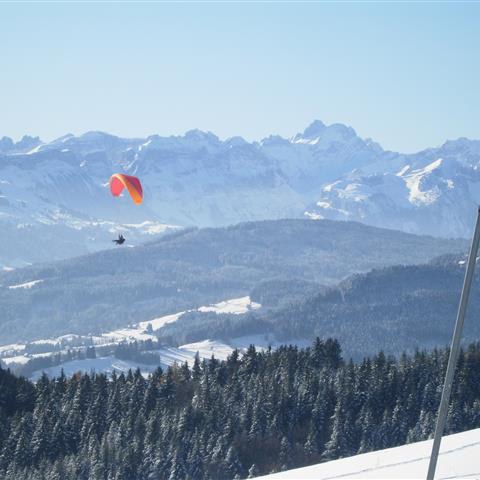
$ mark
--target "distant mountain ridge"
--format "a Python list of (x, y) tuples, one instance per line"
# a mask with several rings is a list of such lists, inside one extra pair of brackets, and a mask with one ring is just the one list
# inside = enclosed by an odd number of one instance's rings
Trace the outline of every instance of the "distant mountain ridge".
[(304, 219), (250, 222), (222, 228), (184, 229), (135, 248), (117, 248), (71, 259), (23, 268), (8, 272), (0, 272), (0, 344), (19, 340), (36, 339), (73, 333), (86, 334), (105, 331), (220, 301), (247, 295), (260, 283), (282, 297), (285, 290), (291, 296), (296, 284), (298, 293), (303, 295), (322, 284), (331, 285), (356, 272), (364, 272), (387, 265), (421, 263), (436, 256), (465, 250), (467, 242), (414, 235), (372, 227), (353, 222), (315, 221)]
[(321, 196), (307, 214), (312, 218), (328, 218), (340, 220), (353, 219), (374, 225), (414, 232), (421, 232), (441, 236), (460, 236), (465, 237), (471, 234), (475, 218), (476, 208), (480, 202), (480, 142), (465, 139), (447, 142), (439, 148), (425, 150), (416, 154), (407, 155), (395, 154), (386, 152), (382, 154), (378, 163), (354, 170), (332, 182), (323, 186)]
[[(447, 142), (440, 147), (409, 155), (385, 151), (374, 141), (360, 138), (351, 127), (340, 124), (326, 125), (317, 119), (302, 132), (288, 139), (273, 135), (258, 142), (249, 143), (239, 136), (221, 140), (211, 132), (192, 130), (181, 136), (136, 138), (127, 139), (101, 132), (88, 132), (79, 136), (69, 134), (46, 144), (37, 137), (24, 136), (17, 144), (7, 137), (0, 138), (0, 226), (4, 232), (0, 249), (0, 266), (15, 267), (34, 262), (63, 258), (104, 248), (110, 244), (111, 236), (124, 231), (133, 245), (165, 230), (169, 226), (222, 226), (243, 221), (302, 217), (360, 221), (371, 225), (447, 237), (466, 237), (470, 234), (476, 206), (480, 201), (480, 141), (461, 139)], [(106, 184), (111, 174), (118, 171), (140, 176), (145, 187), (145, 204), (140, 208), (131, 205), (127, 198), (111, 199)]]

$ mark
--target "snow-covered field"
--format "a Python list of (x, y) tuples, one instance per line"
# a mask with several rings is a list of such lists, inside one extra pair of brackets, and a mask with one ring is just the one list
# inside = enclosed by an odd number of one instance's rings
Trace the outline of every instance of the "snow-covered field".
[[(154, 341), (158, 340), (153, 332), (170, 323), (177, 321), (185, 312), (184, 311), (156, 318), (99, 335), (84, 338), (76, 335), (64, 335), (58, 338), (33, 341), (30, 345), (51, 346), (52, 351), (47, 353), (25, 353), (26, 345), (22, 344), (13, 344), (0, 347), (0, 358), (5, 365), (12, 367), (24, 365), (32, 359), (56, 354), (63, 350), (85, 348), (81, 346), (88, 340), (96, 346), (104, 346), (150, 340)], [(166, 346), (152, 352), (160, 354), (162, 368), (178, 363), (188, 362), (191, 366), (197, 353), (201, 359), (214, 357), (220, 360), (225, 360), (235, 348), (242, 351), (252, 344), (259, 348), (274, 347), (279, 343), (268, 335), (256, 335), (236, 338), (227, 343), (216, 340), (207, 339), (178, 347)], [(59, 376), (62, 369), (67, 376), (80, 371), (87, 372), (92, 371), (109, 373), (116, 371), (120, 372), (138, 368), (146, 375), (155, 370), (156, 366), (144, 365), (137, 362), (120, 360), (111, 355), (89, 359), (76, 359), (37, 371), (32, 376), (33, 380), (39, 378), (43, 371), (50, 376)], [(203, 312), (214, 312), (218, 314), (241, 314), (260, 308), (260, 304), (251, 301), (249, 296), (226, 300), (218, 303), (200, 307), (196, 310)], [(152, 327), (151, 331), (146, 329)]]
[[(308, 467), (296, 469), (256, 478), (272, 480), (325, 480), (345, 478), (368, 479), (425, 479), (427, 472), (432, 440), (428, 440), (399, 447), (363, 454)], [(443, 437), (435, 479), (480, 479), (480, 428), (460, 433)]]
[[(104, 345), (126, 341), (144, 341), (149, 339), (156, 340), (156, 336), (146, 331), (150, 324), (152, 331), (158, 330), (167, 324), (175, 322), (186, 312), (182, 311), (176, 313), (167, 315), (138, 323), (133, 325), (90, 337), (95, 345)], [(214, 312), (218, 314), (242, 314), (252, 310), (256, 310), (262, 306), (258, 303), (252, 302), (249, 296), (226, 300), (218, 303), (199, 307), (197, 310), (201, 312)], [(32, 344), (41, 344), (62, 345), (82, 338), (77, 335), (64, 335), (53, 339), (43, 339), (30, 342)], [(25, 344), (13, 344), (0, 346), (0, 354), (10, 352), (17, 353), (25, 348)], [(40, 281), (32, 281), (21, 285), (16, 285), (8, 288), (30, 288)]]
[[(58, 377), (63, 369), (65, 376), (70, 376), (78, 372), (93, 372), (111, 374), (114, 370), (118, 373), (126, 373), (130, 369), (134, 370), (139, 368), (143, 375), (147, 376), (156, 369), (159, 365), (149, 365), (139, 364), (138, 362), (118, 359), (113, 356), (106, 356), (93, 359), (74, 360), (55, 366), (36, 371), (31, 377), (34, 380), (38, 380), (44, 372), (50, 377)], [(152, 353), (159, 353), (161, 361), (161, 367), (165, 368), (176, 363), (179, 364), (186, 362), (191, 365), (197, 352), (183, 347), (178, 348), (172, 347), (166, 347), (161, 349), (152, 351)], [(204, 359), (203, 351), (199, 351), (199, 357)], [(208, 359), (212, 353), (210, 352), (206, 356)], [(221, 359), (221, 355), (215, 357)]]
[[(99, 357), (92, 359), (73, 360), (59, 365), (35, 371), (31, 377), (32, 380), (38, 380), (44, 372), (50, 377), (58, 377), (63, 369), (65, 376), (70, 376), (78, 372), (91, 372), (111, 374), (114, 370), (118, 373), (126, 373), (129, 369), (136, 370), (138, 367), (143, 375), (147, 376), (156, 369), (159, 365), (147, 365), (132, 361), (118, 359), (111, 355), (103, 357)], [(164, 369), (174, 364), (181, 364), (187, 362), (191, 367), (197, 353), (200, 359), (209, 358), (213, 355), (220, 360), (225, 360), (234, 349), (228, 345), (218, 342), (207, 340), (205, 341), (182, 346), (178, 348), (174, 347), (166, 347), (156, 350), (150, 352), (160, 354), (161, 363), (160, 366)], [(4, 362), (9, 364), (14, 362), (19, 363), (26, 363), (24, 356), (13, 357), (11, 362)]]
[[(138, 340), (145, 340), (149, 339), (156, 340), (156, 336), (145, 332), (150, 323), (153, 331), (158, 330), (167, 324), (175, 322), (186, 312), (182, 311), (177, 313), (168, 315), (142, 322), (134, 326), (117, 330), (101, 335), (101, 339), (95, 338), (95, 343), (100, 344), (106, 339), (111, 339), (112, 341), (121, 340), (127, 340), (131, 341)], [(214, 312), (218, 314), (242, 314), (251, 310), (255, 310), (261, 307), (259, 303), (252, 302), (249, 296), (226, 300), (218, 303), (206, 306), (200, 306), (197, 310), (201, 312)]]
[(261, 305), (255, 302), (252, 302), (249, 296), (245, 296), (240, 298), (223, 301), (212, 305), (199, 307), (197, 311), (204, 312), (214, 312), (217, 314), (243, 314), (250, 310), (254, 310), (260, 308)]
[[(284, 344), (267, 335), (253, 335), (234, 338), (226, 342), (215, 340), (205, 340), (183, 345), (179, 347), (164, 347), (150, 352), (159, 354), (161, 362), (160, 366), (164, 369), (174, 364), (188, 363), (191, 367), (197, 354), (200, 359), (209, 359), (213, 356), (219, 360), (226, 360), (234, 349), (238, 349), (240, 353), (245, 352), (250, 345), (254, 345), (259, 350), (270, 347), (275, 348)], [(70, 376), (78, 372), (99, 372), (110, 374), (114, 371), (118, 373), (139, 368), (143, 375), (147, 376), (156, 369), (156, 365), (145, 365), (137, 362), (120, 360), (111, 355), (92, 359), (74, 360), (55, 366), (36, 371), (31, 377), (35, 381), (45, 372), (50, 377), (58, 377), (63, 369), (65, 376)], [(9, 366), (16, 364), (24, 364), (31, 358), (43, 356), (50, 354), (35, 354), (28, 356), (22, 355), (1, 359)], [(303, 340), (291, 342), (301, 347), (308, 346), (309, 342)]]

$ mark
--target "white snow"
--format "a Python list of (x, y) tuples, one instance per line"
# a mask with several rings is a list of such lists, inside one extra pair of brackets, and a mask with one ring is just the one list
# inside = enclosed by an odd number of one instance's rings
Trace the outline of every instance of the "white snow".
[(176, 321), (186, 312), (182, 311), (177, 313), (156, 318), (149, 321), (141, 322), (137, 325), (143, 332), (147, 328), (150, 323), (154, 331), (159, 329), (165, 325)]
[(40, 340), (36, 340), (29, 343), (34, 344), (39, 344), (43, 345), (45, 344), (54, 345), (58, 345), (59, 343), (59, 339), (42, 339)]
[[(232, 339), (228, 343), (216, 340), (207, 339), (178, 347), (165, 346), (155, 352), (160, 354), (162, 367), (166, 367), (175, 363), (192, 362), (198, 352), (200, 358), (209, 358), (213, 355), (217, 358), (223, 360), (237, 347), (242, 353), (251, 343), (259, 349), (279, 345), (276, 341), (268, 335), (255, 335)], [(77, 348), (87, 340), (92, 341), (95, 346), (102, 346), (113, 345), (125, 342), (130, 343), (136, 341), (157, 340), (156, 335), (147, 333), (147, 329), (150, 324), (153, 331), (157, 330), (168, 324), (177, 321), (186, 311), (181, 311), (108, 332), (95, 336), (64, 335), (53, 339), (45, 339), (35, 340), (30, 344), (49, 344), (53, 346), (62, 345), (64, 349), (67, 343), (71, 343), (70, 348)], [(140, 365), (135, 362), (120, 362), (112, 356), (94, 359), (76, 360), (45, 369), (46, 373), (50, 376), (59, 376), (62, 367), (67, 375), (80, 371), (93, 371), (110, 373), (114, 370), (123, 371), (138, 367), (145, 373), (153, 371), (155, 367)], [(241, 314), (261, 307), (260, 303), (252, 302), (249, 296), (231, 299), (214, 304), (200, 307), (189, 311), (214, 312), (218, 314)], [(26, 363), (32, 358), (39, 356), (49, 356), (58, 353), (58, 351), (39, 354), (18, 355), (25, 349), (25, 345), (12, 344), (0, 348), (0, 357), (7, 365), (21, 365)], [(14, 286), (14, 288), (31, 288), (37, 281)], [(42, 372), (36, 372), (32, 378), (37, 378)]]
[(33, 281), (32, 281), (21, 284), (16, 285), (8, 286), (9, 289), (20, 289), (18, 288), (26, 289), (30, 289), (35, 285), (39, 284), (40, 283), (44, 281), (42, 280), (35, 280)]
[(17, 356), (9, 357), (0, 359), (7, 365), (22, 365), (27, 363), (30, 359), (28, 356), (24, 355), (19, 355)]
[(326, 192), (331, 192), (332, 190), (339, 182), (333, 182), (335, 183), (328, 184), (324, 186), (323, 191)]
[(440, 158), (426, 166), (423, 170), (425, 171), (423, 172), (432, 172), (441, 166), (443, 162), (444, 161)]
[[(316, 128), (308, 136), (306, 144), (295, 145), (285, 140), (276, 146), (264, 146), (257, 142), (250, 143), (238, 137), (223, 142), (211, 133), (191, 131), (183, 136), (171, 137), (154, 136), (142, 139), (117, 139), (106, 134), (89, 134), (78, 137), (68, 136), (31, 149), (28, 156), (20, 162), (1, 162), (0, 171), (2, 182), (2, 194), (13, 201), (0, 214), (8, 213), (13, 222), (39, 226), (43, 229), (60, 226), (72, 229), (74, 221), (83, 234), (70, 237), (68, 250), (58, 247), (65, 242), (59, 235), (58, 242), (52, 234), (45, 237), (53, 238), (51, 248), (34, 249), (33, 240), (27, 239), (33, 247), (25, 248), (22, 241), (15, 245), (14, 255), (25, 262), (49, 260), (77, 254), (78, 246), (91, 252), (111, 246), (102, 221), (110, 221), (117, 225), (119, 220), (130, 226), (129, 242), (137, 244), (146, 237), (163, 233), (163, 228), (144, 222), (165, 223), (174, 225), (223, 226), (245, 221), (298, 216), (316, 199), (311, 186), (307, 190), (304, 185), (315, 179), (319, 187), (325, 182), (333, 180), (350, 169), (350, 165), (343, 167), (344, 153), (338, 164), (330, 161), (338, 153), (325, 151), (317, 158), (317, 149), (328, 148), (345, 137), (338, 126), (325, 127), (325, 133)], [(114, 199), (101, 186), (108, 187), (108, 179), (115, 170), (139, 176), (144, 180), (146, 194), (142, 208), (136, 208), (128, 198)], [(368, 152), (372, 149), (360, 139), (353, 138), (347, 142), (353, 149), (357, 143)], [(102, 162), (91, 162), (89, 155), (95, 152), (109, 160)], [(60, 207), (71, 217), (53, 217), (52, 213)], [(12, 260), (0, 249), (0, 262), (7, 264)], [(67, 154), (56, 155), (67, 148), (75, 160)], [(50, 222), (44, 223), (44, 217), (50, 218)], [(349, 147), (347, 159), (352, 154)], [(225, 158), (220, 164), (217, 158)], [(132, 225), (145, 225), (138, 228)]]
[(268, 334), (258, 334), (233, 338), (225, 342), (218, 340), (205, 340), (184, 345), (178, 348), (182, 351), (190, 354), (194, 358), (197, 351), (201, 358), (210, 358), (212, 355), (219, 360), (226, 360), (228, 356), (232, 353), (234, 349), (238, 349), (242, 355), (250, 345), (254, 345), (257, 350), (263, 350), (269, 347), (276, 348), (287, 343), (294, 344), (302, 348), (308, 346), (312, 343), (303, 339), (299, 340), (293, 340), (290, 342), (279, 342), (272, 336)]
[(156, 340), (155, 336), (145, 333), (140, 329), (132, 327), (125, 327), (127, 328), (120, 329), (103, 334), (98, 337), (94, 337), (94, 343), (97, 345), (112, 343), (117, 343), (125, 341), (133, 342), (134, 341), (144, 341), (149, 339)]
[(252, 302), (249, 296), (245, 296), (240, 298), (223, 301), (219, 303), (211, 305), (198, 308), (198, 311), (203, 312), (214, 312), (218, 314), (243, 314), (251, 310), (255, 310), (261, 307), (261, 305), (255, 302)]
[(157, 223), (152, 221), (146, 221), (139, 224), (123, 224), (119, 227), (117, 227), (115, 231), (121, 231), (123, 227), (130, 229), (135, 229), (140, 230), (144, 233), (150, 235), (154, 235), (166, 232), (168, 230), (177, 230), (182, 228), (178, 226), (169, 225), (161, 223)]
[[(266, 480), (325, 480), (345, 478), (368, 479), (425, 479), (433, 440), (429, 440), (398, 447), (364, 454), (306, 467), (260, 477)], [(440, 479), (480, 478), (480, 428), (460, 433), (443, 437), (435, 478)]]
[(138, 147), (138, 151), (141, 151), (142, 150), (153, 142), (152, 141), (151, 139), (147, 140), (146, 142), (142, 144)]
[[(116, 330), (103, 334), (95, 340), (97, 344), (104, 343), (104, 339), (112, 342), (126, 340), (134, 341), (135, 340), (149, 340), (147, 339), (157, 340), (154, 335), (146, 333), (149, 323), (152, 327), (152, 330), (155, 331), (170, 323), (176, 322), (186, 311), (183, 311), (167, 315), (138, 323), (137, 325)], [(231, 299), (207, 306), (200, 306), (197, 310), (201, 312), (214, 312), (218, 314), (226, 313), (235, 314), (242, 314), (252, 310), (258, 309), (262, 306), (256, 302), (252, 302), (249, 296), (239, 298)], [(188, 311), (196, 311), (194, 309)]]
[(429, 189), (422, 189), (422, 184), (427, 176), (437, 169), (442, 165), (442, 159), (438, 159), (421, 169), (414, 170), (411, 174), (404, 176), (405, 182), (410, 191), (409, 195), (409, 199), (412, 204), (423, 204), (427, 205), (436, 201), (440, 194), (438, 187), (436, 185)]
[(45, 146), (44, 144), (40, 144), (29, 151), (25, 153), (28, 155), (31, 155), (35, 153), (37, 153)]
[[(163, 227), (144, 223), (155, 220), (173, 225), (223, 226), (240, 222), (301, 216), (306, 209), (311, 218), (353, 220), (384, 227), (451, 237), (471, 237), (471, 212), (480, 200), (480, 179), (478, 175), (480, 143), (463, 139), (410, 155), (384, 151), (370, 140), (362, 140), (348, 127), (315, 122), (302, 134), (297, 135), (290, 141), (277, 136), (251, 143), (239, 139), (221, 141), (210, 133), (190, 132), (184, 136), (126, 139), (110, 142), (108, 135), (69, 136), (32, 148), (21, 162), (15, 160), (16, 153), (5, 154), (13, 159), (0, 164), (1, 192), (10, 202), (0, 210), (1, 228), (19, 225), (38, 227), (43, 231), (61, 226), (67, 237), (39, 234), (34, 238), (52, 238), (47, 248), (35, 248), (33, 236), (25, 229), (11, 234), (6, 244), (16, 247), (11, 251), (0, 248), (0, 263), (15, 267), (28, 262), (53, 260), (112, 246), (108, 230), (117, 226), (120, 218), (129, 228), (128, 242), (136, 245), (144, 239), (163, 232)], [(114, 199), (101, 186), (108, 187), (108, 179), (115, 170), (148, 178), (144, 205), (138, 210), (127, 197), (122, 200)], [(399, 185), (390, 180), (375, 184), (368, 182), (378, 175), (394, 176)], [(88, 155), (95, 151), (109, 160), (105, 163), (91, 162)], [(56, 154), (68, 148), (76, 160), (65, 154)], [(13, 243), (13, 235), (21, 235), (24, 241)], [(346, 195), (346, 184), (352, 184), (350, 195)], [(54, 215), (60, 207), (66, 216)], [(81, 235), (70, 235), (72, 228)], [(351, 177), (360, 177), (353, 185)]]
[(11, 352), (15, 352), (20, 350), (24, 350), (25, 349), (25, 345), (23, 344), (10, 344), (8, 345), (0, 346), (0, 354)]
[(203, 341), (197, 342), (184, 345), (180, 347), (180, 350), (191, 356), (193, 359), (198, 351), (198, 353), (200, 358), (210, 358), (213, 356), (220, 360), (226, 360), (229, 355), (234, 351), (234, 347), (220, 341), (205, 340)]
[(304, 214), (306, 217), (312, 220), (321, 220), (325, 218), (324, 216), (318, 213), (305, 211)]
[(315, 145), (319, 143), (320, 139), (319, 138), (311, 139), (302, 138), (298, 138), (296, 139), (295, 137), (290, 140), (292, 142), (290, 143), (298, 144)]
[(405, 165), (400, 171), (396, 173), (396, 176), (402, 176), (410, 169), (410, 165)]
[[(112, 356), (93, 359), (77, 360), (73, 360), (57, 366), (47, 368), (43, 370), (34, 372), (31, 378), (34, 381), (39, 379), (44, 372), (50, 377), (58, 377), (63, 369), (65, 375), (70, 376), (78, 372), (89, 372), (94, 371), (98, 373), (102, 372), (110, 375), (115, 370), (117, 373), (126, 372), (131, 369), (134, 370), (138, 367), (141, 367), (137, 363), (120, 360)], [(156, 366), (142, 365), (141, 370), (144, 375), (155, 370)]]
[(318, 207), (324, 209), (331, 208), (331, 206), (329, 202), (319, 201), (316, 204)]
[[(50, 377), (56, 377), (60, 375), (62, 368), (66, 376), (70, 376), (78, 372), (93, 372), (111, 374), (114, 370), (118, 373), (125, 372), (139, 368), (142, 374), (146, 376), (157, 368), (157, 365), (147, 365), (132, 361), (120, 360), (111, 355), (92, 359), (75, 360), (34, 372), (31, 378), (36, 381), (44, 372)], [(197, 353), (202, 360), (204, 358), (209, 359), (213, 355), (217, 358), (222, 360), (226, 359), (233, 349), (218, 342), (205, 341), (178, 347), (166, 347), (150, 352), (160, 354), (160, 367), (165, 368), (172, 365), (187, 362), (191, 367)], [(11, 359), (3, 359), (6, 364), (17, 363), (17, 364), (26, 363), (28, 357), (21, 356), (16, 358), (15, 362)]]
[(114, 343), (124, 341), (128, 341), (132, 342), (135, 341), (156, 340), (157, 336), (145, 332), (149, 325), (151, 325), (153, 331), (157, 330), (169, 323), (172, 323), (178, 320), (185, 312), (183, 311), (173, 314), (167, 315), (138, 323), (138, 324), (108, 332), (95, 337), (93, 337), (95, 344), (99, 345), (107, 343)]
[[(161, 367), (165, 368), (174, 364), (182, 364), (186, 361), (191, 367), (198, 352), (199, 359), (209, 359), (213, 356), (220, 360), (226, 360), (236, 347), (241, 354), (253, 343), (257, 349), (267, 348), (270, 344), (273, 348), (281, 343), (274, 341), (269, 341), (269, 335), (255, 335), (235, 338), (227, 343), (217, 340), (205, 340), (183, 345), (179, 347), (170, 347), (166, 346), (151, 352), (160, 354)], [(140, 368), (142, 374), (147, 375), (156, 369), (156, 365), (144, 365), (137, 362), (120, 360), (111, 355), (92, 359), (75, 360), (34, 372), (31, 378), (37, 380), (44, 371), (50, 377), (59, 376), (62, 369), (67, 377), (77, 372), (88, 372), (92, 371), (110, 374), (114, 371), (125, 372), (131, 369)], [(31, 358), (39, 356), (46, 356), (50, 354), (37, 354), (28, 356), (24, 355), (2, 359), (7, 364), (24, 364)], [(125, 338), (118, 338), (119, 342)]]
[[(275, 348), (284, 343), (276, 341), (270, 334), (239, 337), (231, 339), (228, 343), (218, 340), (205, 340), (183, 345), (179, 347), (166, 346), (152, 352), (159, 354), (162, 368), (187, 362), (191, 367), (198, 352), (199, 359), (209, 359), (213, 356), (220, 360), (225, 360), (237, 348), (242, 355), (252, 343), (259, 350), (270, 347)], [(80, 371), (85, 372), (95, 371), (109, 374), (115, 371), (120, 372), (138, 368), (146, 375), (154, 370), (157, 366), (139, 364), (138, 362), (117, 360), (113, 355), (91, 359), (75, 360), (34, 372), (31, 378), (35, 380), (44, 372), (51, 377), (60, 375), (62, 368), (67, 376)], [(31, 358), (53, 355), (50, 353), (18, 355), (18, 350), (13, 357), (0, 358), (9, 366), (26, 364)], [(119, 342), (127, 339), (119, 336), (118, 338), (108, 338), (112, 343)], [(308, 342), (303, 341), (291, 341), (296, 345), (307, 346)], [(95, 341), (100, 337), (93, 337)], [(106, 339), (103, 339), (104, 345)]]

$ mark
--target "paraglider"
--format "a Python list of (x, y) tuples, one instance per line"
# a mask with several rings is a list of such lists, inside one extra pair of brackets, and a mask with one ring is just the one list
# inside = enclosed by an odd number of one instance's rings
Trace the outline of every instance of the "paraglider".
[(140, 180), (136, 177), (128, 175), (116, 173), (111, 176), (110, 181), (110, 189), (111, 193), (115, 196), (120, 196), (125, 187), (126, 188), (135, 204), (140, 205), (143, 200), (143, 191), (142, 186)]
[[(113, 196), (117, 197), (121, 195), (122, 191), (126, 188), (135, 204), (140, 205), (143, 200), (143, 189), (140, 180), (136, 177), (124, 174), (116, 173), (110, 177), (110, 190)], [(117, 245), (122, 245), (125, 241), (125, 237), (120, 233), (117, 239), (111, 240)]]
[(125, 239), (121, 233), (118, 237), (119, 238), (111, 241), (115, 243), (118, 245), (122, 245), (125, 241)]

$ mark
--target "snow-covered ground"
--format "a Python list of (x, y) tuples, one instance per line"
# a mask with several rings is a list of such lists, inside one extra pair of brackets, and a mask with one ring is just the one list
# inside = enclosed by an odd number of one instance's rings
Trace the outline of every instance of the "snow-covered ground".
[(24, 365), (32, 358), (25, 355), (16, 355), (10, 357), (2, 358), (2, 361), (8, 366), (20, 365)]
[(156, 318), (148, 321), (138, 323), (138, 329), (143, 331), (147, 329), (150, 323), (153, 331), (158, 330), (167, 324), (172, 323), (178, 320), (185, 312), (183, 311), (177, 313)]
[[(432, 443), (432, 439), (399, 447), (373, 452), (333, 461), (308, 467), (296, 469), (256, 478), (272, 480), (325, 480), (345, 478), (368, 479), (422, 479), (426, 478)], [(460, 433), (443, 437), (435, 479), (480, 479), (480, 428)]]
[(0, 347), (0, 354), (5, 354), (7, 355), (13, 352), (16, 352), (21, 351), (25, 349), (25, 345), (23, 344), (8, 344), (10, 345), (5, 345)]
[[(175, 322), (186, 312), (183, 311), (141, 322), (137, 324), (107, 332), (100, 335), (87, 337), (96, 345), (106, 345), (114, 343), (153, 340), (157, 340), (156, 336), (146, 331), (150, 324), (153, 332), (158, 330), (167, 324)], [(242, 314), (251, 310), (255, 310), (261, 307), (260, 303), (252, 302), (249, 296), (226, 300), (218, 303), (200, 307), (191, 311), (197, 310), (201, 312), (214, 312), (218, 314)], [(48, 344), (60, 346), (81, 339), (80, 335), (64, 335), (53, 339), (43, 339), (30, 342), (32, 344)], [(18, 352), (25, 349), (25, 344), (11, 344), (9, 345), (0, 346), (0, 356), (7, 357), (7, 353), (12, 353), (12, 357), (18, 355)], [(30, 288), (42, 280), (38, 280), (19, 285), (12, 286), (8, 288)]]
[(249, 296), (245, 296), (240, 298), (228, 300), (211, 305), (198, 308), (198, 311), (203, 312), (214, 312), (218, 314), (243, 314), (250, 310), (254, 310), (260, 308), (260, 303), (252, 302)]
[(44, 281), (40, 279), (38, 280), (37, 280), (26, 282), (22, 284), (8, 286), (9, 289), (30, 289), (37, 284), (38, 284)]
[[(63, 369), (65, 376), (70, 376), (78, 372), (93, 372), (111, 374), (114, 370), (118, 373), (126, 373), (130, 369), (134, 370), (139, 368), (142, 374), (146, 376), (157, 368), (159, 365), (151, 365), (139, 364), (138, 362), (118, 359), (111, 355), (104, 357), (100, 357), (93, 359), (73, 360), (62, 364), (37, 371), (30, 377), (36, 381), (44, 372), (50, 377), (58, 377)], [(151, 352), (160, 354), (161, 363), (160, 367), (165, 368), (175, 363), (180, 364), (186, 362), (190, 364), (194, 361), (195, 356), (197, 352), (192, 350), (172, 347), (167, 347)], [(199, 353), (200, 358), (204, 358), (201, 352)], [(210, 352), (207, 356), (207, 358), (211, 356)]]
[[(12, 367), (24, 365), (33, 358), (58, 354), (62, 350), (83, 348), (92, 342), (96, 347), (151, 340), (156, 342), (157, 338), (153, 332), (170, 323), (177, 321), (185, 312), (167, 315), (95, 336), (83, 337), (76, 335), (64, 335), (57, 338), (32, 341), (30, 345), (49, 347), (53, 351), (45, 353), (26, 353), (26, 344), (13, 344), (0, 347), (0, 358), (7, 366)], [(235, 338), (227, 342), (207, 339), (178, 347), (166, 346), (153, 352), (160, 354), (161, 366), (164, 368), (175, 363), (192, 363), (197, 353), (201, 359), (214, 357), (220, 360), (225, 360), (235, 348), (242, 351), (252, 344), (259, 348), (279, 346), (275, 339), (268, 335), (254, 335)], [(114, 371), (125, 371), (139, 367), (145, 375), (153, 371), (156, 367), (132, 362), (119, 360), (111, 355), (89, 359), (77, 359), (44, 369), (33, 374), (32, 378), (37, 379), (44, 371), (50, 376), (58, 376), (63, 368), (66, 375), (70, 375), (79, 371), (87, 372), (92, 371), (110, 373)], [(200, 307), (196, 310), (203, 312), (214, 312), (218, 314), (242, 314), (261, 307), (260, 303), (252, 302), (249, 296), (230, 299), (218, 303)], [(153, 327), (151, 331), (147, 330), (149, 326)]]
[[(158, 330), (167, 324), (175, 322), (186, 312), (182, 311), (177, 313), (168, 315), (142, 322), (131, 327), (119, 329), (108, 333), (102, 334), (100, 338), (95, 337), (95, 343), (100, 344), (104, 343), (105, 338), (113, 341), (124, 340), (134, 341), (135, 340), (145, 340), (149, 339), (156, 340), (156, 336), (145, 332), (150, 323), (153, 331)], [(262, 306), (256, 302), (252, 302), (249, 296), (237, 298), (226, 300), (218, 303), (206, 306), (202, 306), (195, 310), (202, 312), (214, 312), (218, 314), (242, 314), (252, 310), (256, 310)]]
[[(259, 350), (270, 347), (275, 348), (285, 343), (277, 341), (269, 335), (250, 335), (252, 336), (237, 337), (225, 342), (217, 340), (205, 340), (183, 345), (179, 347), (165, 347), (150, 352), (159, 354), (161, 362), (160, 366), (164, 369), (174, 364), (188, 363), (191, 367), (197, 354), (200, 359), (210, 359), (212, 356), (219, 360), (226, 360), (235, 348), (242, 354), (251, 344)], [(111, 355), (92, 359), (73, 360), (62, 364), (37, 371), (30, 377), (34, 380), (38, 380), (44, 371), (49, 377), (56, 377), (60, 375), (62, 368), (66, 377), (78, 372), (101, 372), (111, 374), (114, 370), (118, 373), (139, 368), (143, 375), (147, 376), (156, 369), (156, 365), (146, 365), (133, 361), (120, 360)], [(43, 356), (50, 354), (35, 354), (28, 357), (24, 355), (2, 359), (7, 365), (17, 364), (24, 364), (31, 358)], [(302, 340), (290, 342), (302, 347), (308, 346), (309, 342)]]
[[(36, 381), (44, 372), (50, 377), (58, 377), (63, 369), (65, 376), (70, 376), (78, 372), (99, 372), (110, 374), (115, 370), (117, 373), (126, 372), (130, 369), (134, 370), (139, 368), (143, 375), (146, 376), (157, 368), (157, 365), (147, 365), (132, 361), (120, 360), (111, 355), (92, 359), (73, 360), (62, 364), (37, 371), (30, 377)], [(179, 364), (188, 363), (191, 367), (198, 352), (199, 359), (209, 359), (213, 356), (220, 360), (226, 360), (235, 347), (219, 341), (207, 340), (189, 344), (178, 347), (165, 347), (149, 352), (160, 354), (161, 368), (166, 368), (174, 364)], [(26, 356), (19, 356), (4, 360), (7, 365), (11, 363), (26, 363)], [(244, 345), (240, 350), (246, 349), (249, 345)]]

